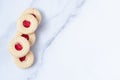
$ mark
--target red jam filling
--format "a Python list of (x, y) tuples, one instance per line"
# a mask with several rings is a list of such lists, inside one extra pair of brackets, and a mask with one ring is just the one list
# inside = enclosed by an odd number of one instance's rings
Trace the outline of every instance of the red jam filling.
[(22, 57), (18, 59), (22, 62), (25, 61), (26, 57), (26, 56)]
[(29, 39), (29, 35), (26, 34), (22, 34), (21, 36), (27, 39), (28, 41)]
[(29, 22), (31, 21), (25, 20), (24, 19), (23, 24), (25, 28), (29, 28), (31, 23)]
[(22, 45), (20, 43), (16, 43), (18, 44), (15, 44), (15, 49), (19, 51), (23, 49)]

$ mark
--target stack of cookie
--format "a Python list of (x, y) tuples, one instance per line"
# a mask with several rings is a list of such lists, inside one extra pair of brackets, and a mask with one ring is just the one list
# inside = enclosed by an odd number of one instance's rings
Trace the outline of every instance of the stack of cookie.
[(12, 55), (14, 59), (16, 65), (21, 68), (27, 68), (31, 66), (34, 62), (34, 56), (32, 52), (31, 53), (30, 48), (35, 42), (36, 37), (35, 36), (35, 32), (38, 27), (39, 23), (40, 25), (41, 19), (41, 15), (38, 10), (34, 8), (30, 8), (30, 9), (25, 10), (18, 20), (17, 23), (17, 31), (15, 36), (11, 42), (10, 43), (9, 47), (9, 51)]

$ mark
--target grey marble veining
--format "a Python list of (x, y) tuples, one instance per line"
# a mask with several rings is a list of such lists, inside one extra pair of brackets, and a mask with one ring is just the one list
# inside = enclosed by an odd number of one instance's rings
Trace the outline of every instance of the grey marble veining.
[[(71, 18), (76, 15), (75, 13), (80, 9), (84, 2), (84, 0), (39, 0), (33, 1), (35, 0), (24, 1), (26, 0), (14, 1), (16, 0), (8, 1), (6, 4), (6, 0), (1, 0), (0, 3), (1, 4), (0, 7), (1, 12), (0, 15), (0, 24), (2, 29), (0, 31), (0, 39), (1, 37), (0, 44), (2, 45), (0, 49), (0, 59), (4, 62), (0, 62), (2, 65), (0, 68), (3, 76), (0, 77), (1, 78), (5, 80), (17, 80), (18, 78), (21, 80), (21, 79), (28, 80), (36, 80), (36, 77), (39, 76), (40, 69), (43, 64), (44, 64), (43, 60), (44, 52), (50, 45), (52, 42), (56, 37), (64, 28)], [(22, 12), (24, 10), (29, 7), (33, 7), (39, 9), (42, 15), (43, 16), (42, 21), (36, 33), (37, 39), (36, 43), (32, 48), (33, 53), (34, 53), (36, 58), (35, 63), (32, 67), (26, 70), (22, 70), (18, 68), (14, 65), (13, 60), (11, 60), (11, 56), (9, 55), (8, 48), (8, 44), (16, 32), (16, 21), (18, 17)], [(5, 76), (7, 72), (8, 77), (5, 77)], [(11, 72), (15, 73), (15, 77), (13, 73), (12, 75)], [(9, 66), (9, 67), (6, 66), (10, 65)], [(9, 60), (9, 64), (8, 62)], [(1, 72), (0, 74), (1, 76)]]

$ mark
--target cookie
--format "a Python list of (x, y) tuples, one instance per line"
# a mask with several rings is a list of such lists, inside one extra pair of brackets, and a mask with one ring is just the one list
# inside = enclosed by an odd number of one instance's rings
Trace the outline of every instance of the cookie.
[(22, 15), (26, 14), (30, 14), (33, 15), (37, 20), (39, 24), (41, 22), (41, 18), (42, 18), (40, 13), (39, 10), (38, 10), (34, 8), (28, 8), (30, 9), (26, 9), (23, 13)]
[(9, 47), (9, 51), (12, 55), (16, 57), (20, 57), (24, 56), (28, 53), (30, 49), (30, 45), (28, 41), (28, 39), (27, 41), (24, 37), (18, 36), (16, 37), (10, 42)]
[(35, 33), (27, 34), (22, 34), (21, 32), (17, 31), (16, 36), (21, 36), (28, 40), (30, 44), (31, 47), (35, 42), (36, 38)]
[(17, 66), (24, 69), (27, 68), (29, 68), (31, 65), (32, 67), (32, 65), (34, 62), (34, 56), (32, 52), (30, 50), (27, 55), (19, 58), (14, 57), (14, 61)]
[(28, 34), (33, 33), (35, 32), (38, 26), (38, 22), (37, 19), (33, 16), (29, 14), (24, 14), (26, 15), (22, 15), (18, 20), (17, 23), (17, 27), (18, 31), (24, 34)]

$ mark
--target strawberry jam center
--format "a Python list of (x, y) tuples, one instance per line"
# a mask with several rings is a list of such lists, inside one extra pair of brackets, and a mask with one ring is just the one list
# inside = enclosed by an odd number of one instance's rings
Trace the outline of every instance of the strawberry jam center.
[(19, 51), (23, 49), (22, 45), (20, 43), (16, 43), (18, 44), (15, 44), (15, 49)]
[(31, 21), (25, 20), (24, 19), (23, 24), (25, 28), (29, 28), (31, 23), (29, 22)]
[(26, 56), (22, 57), (18, 59), (22, 62), (25, 61), (26, 57)]
[(28, 41), (29, 39), (29, 35), (26, 34), (22, 34), (21, 36), (27, 39)]

